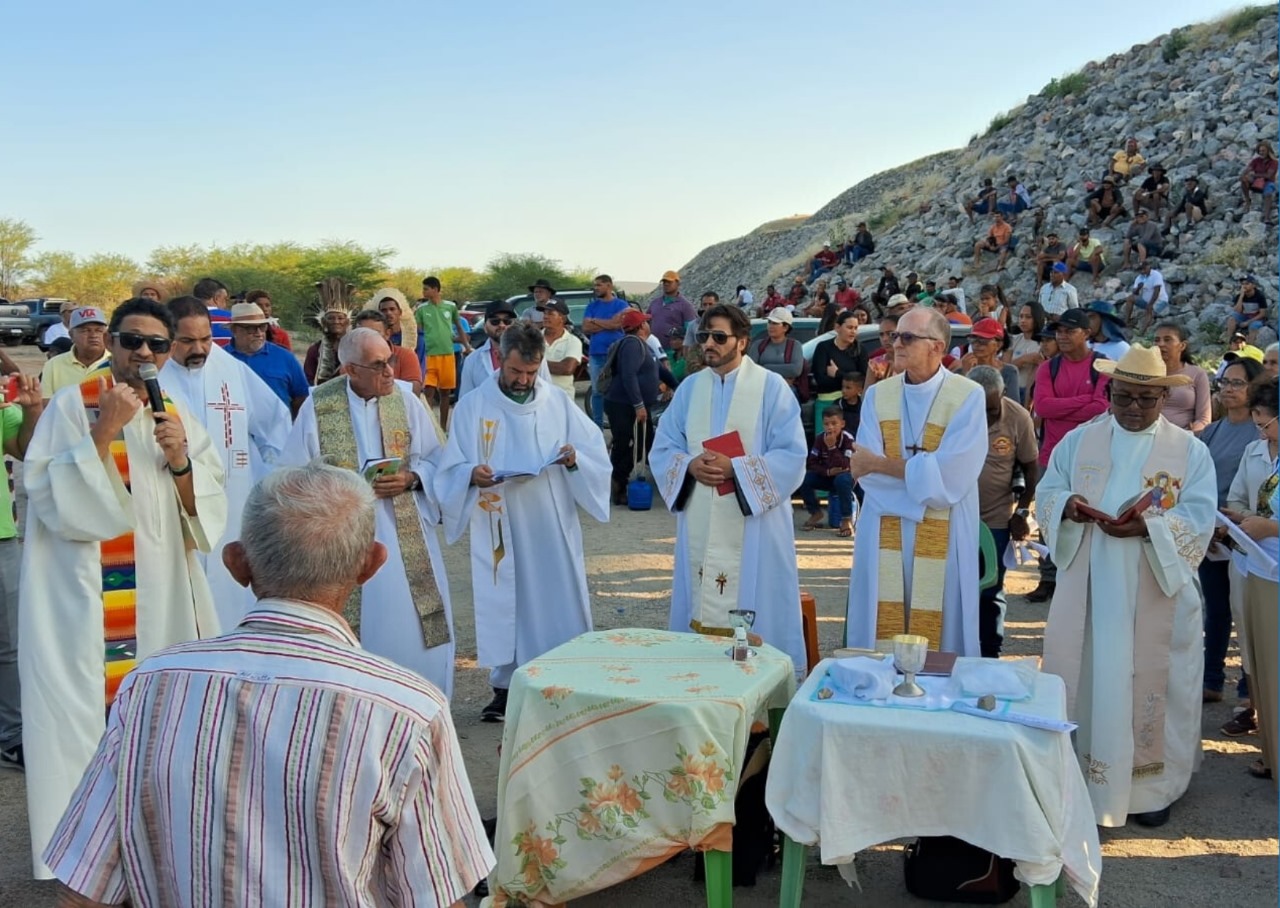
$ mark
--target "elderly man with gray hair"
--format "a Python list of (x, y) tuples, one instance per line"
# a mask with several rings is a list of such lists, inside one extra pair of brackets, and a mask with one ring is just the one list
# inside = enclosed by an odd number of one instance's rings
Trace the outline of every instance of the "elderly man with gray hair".
[[(1038, 448), (1033, 421), (1028, 411), (1016, 402), (1004, 396), (1005, 385), (1000, 371), (990, 366), (975, 366), (966, 376), (983, 388), (988, 436), (987, 456), (978, 481), (980, 519), (990, 532), (996, 545), (997, 583), (982, 590), (979, 597), (979, 641), (982, 657), (999, 658), (1003, 641), (1003, 619), (1006, 607), (1003, 586), (1005, 571), (1003, 555), (1011, 539), (1024, 539), (1029, 535), (1028, 517), (1038, 477)], [(1015, 487), (1015, 478), (1020, 472), (1023, 482)]]
[[(257, 595), (257, 604), (229, 635), (164, 649), (137, 666), (123, 681), (96, 753), (43, 857), (63, 887), (61, 904), (196, 906), (229, 899), (248, 904), (444, 905), (458, 903), (494, 865), (467, 777), (446, 700), (433, 685), (362, 648), (342, 615), (349, 596), (383, 567), (389, 552), (375, 537), (377, 495), (358, 474), (319, 464), (279, 470), (262, 481), (246, 500), (240, 539), (226, 545), (223, 556), (231, 573)], [(341, 532), (334, 532), (334, 514), (341, 514)]]
[[(345, 334), (338, 344), (339, 376), (316, 388), (300, 410), (281, 462), (299, 464), (318, 458), (362, 475), (377, 499), (377, 539), (389, 549), (389, 564), (352, 593), (344, 614), (366, 649), (419, 673), (451, 696), (455, 653), (448, 583), (435, 527), (441, 520), (440, 509), (431, 488), (442, 446), (432, 416), (407, 382), (394, 380), (394, 352), (380, 331), (360, 326)], [(335, 510), (328, 520), (335, 533), (341, 524), (332, 518), (342, 512)]]

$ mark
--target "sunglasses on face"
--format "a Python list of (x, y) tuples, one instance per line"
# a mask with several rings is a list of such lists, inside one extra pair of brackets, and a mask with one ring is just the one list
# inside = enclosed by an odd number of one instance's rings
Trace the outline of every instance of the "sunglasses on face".
[(153, 354), (162, 354), (169, 352), (171, 345), (171, 339), (162, 337), (150, 336), (132, 332), (117, 332), (112, 335), (126, 351), (137, 351), (145, 344)]
[(514, 319), (510, 317), (500, 316), (492, 317), (487, 320), (489, 325), (510, 325), (514, 323)]
[(1135, 396), (1122, 392), (1116, 392), (1111, 395), (1111, 402), (1121, 409), (1127, 408), (1136, 404), (1140, 409), (1149, 410), (1159, 405), (1163, 398), (1162, 396)]
[(698, 344), (705, 344), (709, 340), (713, 341), (716, 345), (722, 345), (728, 342), (732, 335), (726, 332), (717, 330), (718, 331), (696, 331), (695, 338)]
[(891, 340), (895, 343), (901, 342), (905, 346), (909, 346), (918, 340), (937, 340), (937, 338), (925, 335), (919, 335), (909, 332), (899, 332), (895, 331), (890, 333)]

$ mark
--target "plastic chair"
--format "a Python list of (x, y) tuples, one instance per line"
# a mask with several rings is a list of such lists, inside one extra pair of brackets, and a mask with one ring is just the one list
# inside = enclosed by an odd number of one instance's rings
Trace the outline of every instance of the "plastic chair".
[(979, 522), (979, 549), (983, 571), (979, 579), (979, 591), (986, 590), (996, 585), (998, 578), (998, 568), (1000, 555), (996, 552), (995, 541), (990, 529), (985, 524)]

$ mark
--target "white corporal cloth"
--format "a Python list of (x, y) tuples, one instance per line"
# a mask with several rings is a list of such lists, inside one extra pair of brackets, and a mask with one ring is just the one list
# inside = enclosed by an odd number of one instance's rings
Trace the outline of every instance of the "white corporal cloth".
[[(848, 864), (860, 850), (902, 837), (950, 835), (1017, 862), (1016, 877), (1030, 885), (1052, 885), (1064, 869), (1070, 886), (1091, 906), (1096, 905), (1101, 865), (1100, 846), (1089, 797), (1069, 735), (950, 712), (870, 707), (812, 700), (832, 661), (827, 659), (815, 669), (787, 708), (773, 749), (765, 803), (780, 830), (802, 845), (820, 845), (823, 864)], [(1037, 673), (1033, 698), (1017, 704), (1018, 712), (1060, 719), (1066, 715), (1065, 685), (1059, 677)]]

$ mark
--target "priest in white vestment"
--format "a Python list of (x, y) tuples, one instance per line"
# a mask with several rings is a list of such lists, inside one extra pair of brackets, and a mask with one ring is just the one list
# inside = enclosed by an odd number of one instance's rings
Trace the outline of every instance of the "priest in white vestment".
[(563, 391), (544, 378), (544, 340), (536, 326), (519, 322), (508, 329), (501, 342), (504, 358), (500, 371), (459, 400), (452, 416), (448, 441), (435, 480), (436, 495), (444, 511), (447, 542), (455, 543), (469, 528), (472, 578), (479, 665), (489, 667), (494, 696), (480, 717), (486, 721), (502, 721), (511, 677), (518, 666), (593, 628), (578, 508), (602, 523), (608, 521), (611, 466), (601, 432)]
[[(464, 358), (458, 384), (458, 395), (459, 399), (498, 372), (501, 362), (500, 340), (502, 335), (516, 319), (514, 311), (504, 311), (502, 306), (491, 304), (482, 327), (488, 339)], [(550, 386), (554, 386), (544, 357), (539, 365), (538, 375)]]
[(111, 319), (110, 362), (79, 385), (63, 388), (48, 402), (27, 451), (23, 474), (28, 500), (19, 624), (19, 650), (27, 797), (35, 875), (51, 878), (40, 857), (98, 744), (117, 685), (137, 661), (168, 645), (219, 634), (218, 619), (197, 554), (210, 552), (225, 530), (226, 508), (221, 459), (200, 422), (181, 403), (167, 400), (165, 415), (152, 415), (138, 368), (147, 364), (163, 368), (172, 334), (172, 318), (163, 306), (150, 300), (130, 300), (117, 308)]
[[(1215, 527), (1217, 496), (1214, 464), (1205, 444), (1160, 416), (1168, 387), (1191, 383), (1185, 375), (1167, 375), (1159, 352), (1136, 344), (1118, 362), (1098, 361), (1098, 371), (1111, 375), (1109, 412), (1071, 431), (1054, 450), (1037, 490), (1037, 516), (1059, 572), (1045, 633), (1043, 670), (1063, 676), (1067, 687), (1069, 716), (1079, 724), (1075, 744), (1099, 826), (1119, 827), (1130, 817), (1142, 826), (1163, 826), (1201, 759), (1201, 706), (1203, 675), (1202, 603), (1196, 574)], [(1152, 493), (1151, 508), (1118, 525), (1096, 520), (1078, 508), (1083, 503), (1115, 517), (1140, 493)]]
[[(797, 400), (783, 379), (743, 355), (750, 336), (750, 322), (740, 308), (719, 303), (705, 312), (696, 335), (707, 367), (682, 383), (660, 421), (649, 461), (661, 496), (678, 518), (670, 624), (672, 631), (726, 633), (734, 626), (730, 610), (755, 611), (754, 634), (791, 656), (798, 677), (804, 675), (807, 665), (802, 623), (791, 495), (803, 483), (807, 450)], [(716, 442), (736, 434), (737, 447)]]
[(222, 629), (232, 630), (256, 601), (251, 591), (234, 580), (221, 559), (224, 544), (239, 538), (241, 514), (251, 488), (272, 468), (283, 451), (292, 425), (289, 409), (254, 371), (213, 343), (208, 307), (196, 297), (178, 297), (166, 303), (177, 325), (171, 355), (160, 374), (161, 385), (201, 420), (223, 463), (227, 501), (226, 529), (212, 552), (199, 556), (210, 586)]
[[(416, 672), (451, 697), (453, 683), (455, 646), (447, 578), (436, 530), (442, 516), (431, 486), (441, 449), (433, 419), (407, 382), (394, 380), (392, 350), (379, 331), (359, 327), (345, 334), (338, 346), (340, 376), (316, 388), (301, 408), (280, 463), (300, 466), (317, 458), (367, 474), (377, 498), (376, 539), (388, 548), (387, 563), (353, 594), (346, 616), (364, 648)], [(341, 515), (335, 515), (335, 531), (341, 530)]]
[(855, 541), (847, 614), (847, 646), (884, 649), (894, 634), (910, 633), (928, 637), (932, 649), (979, 657), (979, 513), (978, 481), (989, 449), (984, 394), (979, 385), (944, 368), (941, 359), (950, 346), (950, 325), (936, 309), (914, 309), (900, 319), (893, 342), (894, 363), (900, 372), (868, 387), (850, 469), (865, 491)]

